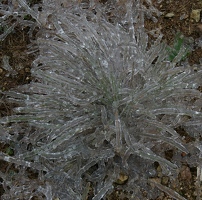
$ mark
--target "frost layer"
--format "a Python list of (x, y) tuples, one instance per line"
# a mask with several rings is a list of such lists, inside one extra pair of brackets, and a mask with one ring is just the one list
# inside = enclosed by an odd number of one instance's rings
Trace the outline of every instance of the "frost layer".
[[(183, 47), (173, 61), (169, 62), (165, 43), (161, 43), (162, 35), (158, 35), (154, 41), (150, 39), (144, 28), (144, 15), (152, 17), (152, 12), (157, 12), (148, 1), (149, 9), (145, 7), (137, 0), (116, 3), (112, 1), (104, 6), (93, 2), (67, 3), (60, 1), (43, 1), (42, 11), (37, 13), (31, 10), (24, 1), (19, 0), (19, 5), (35, 18), (41, 27), (39, 32), (37, 41), (40, 51), (39, 57), (35, 60), (32, 72), (34, 79), (32, 83), (6, 93), (10, 100), (20, 105), (15, 110), (15, 114), (1, 119), (2, 129), (2, 140), (11, 144), (15, 154), (11, 156), (1, 152), (0, 158), (8, 162), (21, 166), (20, 170), (11, 177), (1, 174), (5, 187), (5, 193), (2, 199), (31, 199), (35, 196), (41, 199), (53, 199), (57, 198), (67, 200), (86, 199), (90, 192), (94, 195), (93, 200), (99, 200), (106, 197), (122, 174), (130, 175), (126, 188), (134, 191), (136, 197), (142, 199), (141, 188), (149, 191), (147, 183), (148, 178), (155, 175), (154, 161), (159, 163), (167, 174), (175, 174), (175, 169), (181, 164), (176, 160), (166, 160), (163, 154), (165, 150), (172, 149), (176, 151), (194, 154), (198, 152), (196, 148), (190, 145), (186, 145), (176, 130), (182, 126), (193, 138), (198, 139), (201, 129), (202, 116), (201, 109), (201, 93), (197, 89), (201, 83), (201, 71), (194, 73), (188, 65), (178, 63), (185, 51)], [(30, 179), (28, 169), (37, 174), (37, 179)], [(154, 189), (147, 197), (151, 198), (158, 194)], [(115, 16), (111, 18), (106, 12), (110, 10)], [(18, 180), (20, 176), (20, 183), (12, 184)], [(160, 186), (156, 184), (159, 189), (166, 188)], [(196, 166), (199, 161), (196, 155)], [(8, 185), (11, 189), (6, 189)], [(6, 126), (9, 122), (10, 126)]]

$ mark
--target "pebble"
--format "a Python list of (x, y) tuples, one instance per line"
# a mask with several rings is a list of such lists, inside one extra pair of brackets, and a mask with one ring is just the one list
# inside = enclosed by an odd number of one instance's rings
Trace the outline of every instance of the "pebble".
[(164, 175), (161, 179), (161, 183), (164, 185), (167, 185), (169, 181), (169, 177), (165, 176)]
[(125, 173), (120, 173), (118, 179), (114, 182), (117, 184), (121, 185), (125, 184), (128, 179), (128, 175), (124, 174)]
[(171, 18), (175, 16), (175, 15), (172, 11), (171, 13), (167, 13), (165, 16), (165, 18)]
[(190, 15), (190, 18), (194, 20), (196, 21), (194, 22), (199, 22), (200, 18), (200, 15), (201, 9), (195, 9), (194, 11), (193, 9)]

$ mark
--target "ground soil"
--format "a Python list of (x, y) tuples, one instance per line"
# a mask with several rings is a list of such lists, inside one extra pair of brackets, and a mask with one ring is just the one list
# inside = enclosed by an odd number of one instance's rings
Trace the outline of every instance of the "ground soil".
[[(157, 17), (158, 21), (156, 22), (152, 21), (152, 19), (146, 19), (145, 23), (145, 27), (148, 31), (155, 29), (160, 30), (163, 34), (163, 40), (167, 41), (168, 44), (172, 45), (174, 41), (177, 32), (179, 32), (188, 38), (192, 38), (195, 42), (192, 52), (188, 56), (188, 61), (190, 65), (194, 67), (197, 64), (199, 64), (202, 57), (202, 48), (198, 47), (197, 44), (198, 39), (202, 37), (202, 11), (201, 13), (199, 21), (192, 16), (193, 10), (202, 9), (202, 0), (164, 0), (160, 2), (159, 0), (152, 0), (154, 6), (162, 12), (161, 16)], [(26, 27), (16, 27), (12, 33), (7, 38), (0, 42), (0, 90), (3, 91), (8, 90), (17, 86), (31, 82), (31, 66), (35, 56), (31, 54), (27, 54), (28, 49), (27, 45), (31, 44), (28, 35), (28, 31)], [(161, 176), (156, 177), (156, 181), (158, 181), (165, 185), (168, 185), (187, 199), (192, 200), (196, 200), (196, 190), (195, 186), (196, 178), (196, 168), (191, 168), (185, 164), (180, 168), (178, 179), (172, 181), (165, 177)], [(130, 200), (129, 194), (123, 190), (117, 190), (115, 185), (115, 191), (108, 196), (108, 200)], [(10, 104), (5, 101), (0, 102), (0, 116), (10, 115), (12, 113), (12, 109), (15, 105)], [(172, 200), (172, 198), (162, 192), (162, 194), (155, 200)], [(6, 162), (0, 161), (0, 170), (4, 170), (7, 166)], [(8, 70), (3, 67), (6, 58), (8, 59), (10, 67)], [(3, 152), (8, 147), (0, 143), (0, 148)], [(4, 191), (0, 186), (0, 193)], [(4, 98), (3, 97), (0, 92), (0, 98)], [(107, 2), (103, 0), (102, 3)], [(147, 195), (145, 191), (145, 197)]]

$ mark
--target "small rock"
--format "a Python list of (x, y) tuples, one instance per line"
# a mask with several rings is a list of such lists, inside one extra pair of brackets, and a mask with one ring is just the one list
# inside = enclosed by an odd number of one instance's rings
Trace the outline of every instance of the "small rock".
[(161, 179), (161, 183), (164, 185), (167, 185), (169, 181), (169, 177), (165, 176), (164, 175)]
[(190, 182), (192, 178), (192, 173), (191, 175), (190, 168), (187, 166), (182, 166), (182, 168), (180, 172), (180, 175), (182, 180), (187, 180), (185, 181)]
[(185, 13), (180, 16), (180, 20), (184, 20), (188, 18), (189, 16), (189, 15)]
[(190, 17), (192, 19), (196, 21), (194, 22), (199, 22), (200, 18), (200, 15), (201, 9), (194, 9), (196, 10), (192, 10)]
[(172, 12), (171, 13), (167, 13), (165, 16), (165, 18), (171, 18), (176, 15)]
[(114, 182), (117, 184), (122, 185), (126, 183), (128, 179), (128, 175), (124, 174), (125, 173), (120, 173), (118, 179)]
[(163, 176), (162, 171), (162, 169), (160, 165), (159, 165), (156, 170), (157, 172), (157, 176), (161, 178)]

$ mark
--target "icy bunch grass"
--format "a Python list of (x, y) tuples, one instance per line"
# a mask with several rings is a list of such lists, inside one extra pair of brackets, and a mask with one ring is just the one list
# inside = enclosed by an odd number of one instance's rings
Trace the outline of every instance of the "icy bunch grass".
[[(14, 32), (15, 27), (20, 26), (23, 28), (25, 27), (29, 27), (29, 31), (28, 32), (30, 39), (32, 38), (32, 34), (37, 25), (35, 22), (34, 18), (31, 19), (31, 16), (35, 16), (37, 15), (36, 11), (38, 7), (32, 5), (32, 9), (29, 8), (29, 7), (24, 0), (5, 0), (7, 1), (1, 0), (0, 3), (0, 41), (4, 40), (10, 33)], [(31, 6), (31, 2), (35, 2), (30, 0), (29, 3)], [(25, 8), (22, 7), (24, 6)]]
[[(14, 163), (18, 170), (13, 170), (13, 174), (1, 173), (5, 192), (2, 199), (42, 199), (85, 200), (91, 192), (94, 200), (99, 200), (106, 197), (106, 194), (112, 192), (113, 186), (123, 173), (129, 176), (127, 187), (132, 190), (137, 198), (143, 199), (141, 189), (148, 189), (147, 179), (155, 175), (153, 163), (158, 162), (162, 167), (165, 174), (173, 174), (180, 163), (175, 160), (168, 160), (164, 158), (164, 147), (180, 152), (195, 154), (197, 149), (193, 144), (187, 145), (176, 131), (177, 127), (182, 127), (193, 137), (197, 140), (201, 130), (202, 115), (201, 110), (201, 93), (197, 89), (201, 83), (201, 71), (193, 72), (189, 66), (178, 63), (186, 51), (183, 47), (171, 62), (169, 61), (166, 44), (161, 42), (162, 35), (158, 35), (155, 41), (150, 40), (144, 28), (144, 14), (151, 15), (152, 9), (148, 10), (137, 0), (127, 1), (123, 4), (100, 6), (101, 4), (76, 4), (67, 5), (57, 1), (44, 1), (42, 12), (33, 15), (40, 24), (41, 28), (39, 32), (37, 41), (40, 51), (39, 57), (35, 60), (32, 72), (34, 79), (29, 85), (22, 86), (6, 93), (10, 101), (20, 105), (14, 110), (15, 114), (1, 119), (2, 128), (1, 141), (9, 144), (14, 151), (14, 156), (1, 152), (0, 158), (10, 163)], [(116, 8), (116, 17), (111, 21), (106, 13), (107, 8)], [(148, 192), (148, 199), (158, 194), (153, 188), (153, 192)], [(175, 197), (184, 198), (174, 192), (170, 193)], [(30, 178), (30, 170), (38, 176)], [(161, 189), (166, 186), (155, 185)], [(19, 1), (22, 7), (24, 1)], [(199, 160), (194, 163), (198, 164)]]

